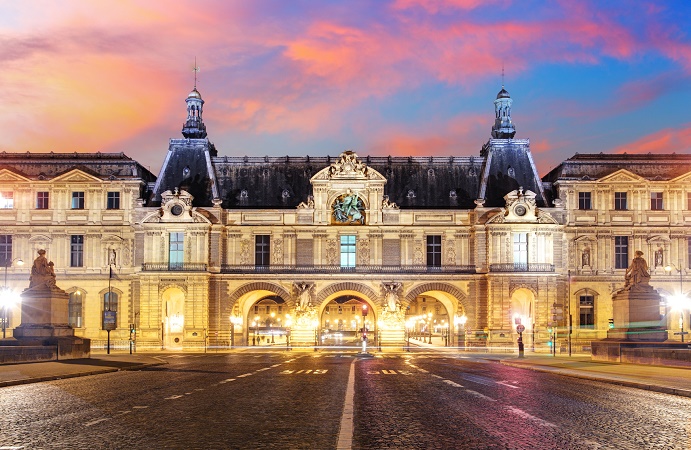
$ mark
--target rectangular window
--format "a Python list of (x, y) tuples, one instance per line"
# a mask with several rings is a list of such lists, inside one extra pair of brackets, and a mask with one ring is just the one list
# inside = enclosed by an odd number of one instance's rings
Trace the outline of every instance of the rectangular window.
[(37, 192), (36, 199), (36, 209), (48, 209), (49, 207), (49, 192)]
[(170, 232), (169, 235), (169, 266), (181, 268), (184, 261), (184, 232)]
[(270, 265), (270, 235), (256, 235), (255, 238), (255, 266), (263, 266), (265, 267)]
[(71, 235), (70, 261), (70, 267), (83, 267), (84, 245), (84, 235)]
[(578, 193), (579, 203), (579, 209), (582, 210), (590, 210), (592, 209), (591, 198), (591, 193), (589, 192), (580, 192)]
[(106, 292), (103, 297), (104, 303), (103, 302), (104, 311), (118, 311), (118, 293), (110, 291), (112, 292)]
[(0, 267), (8, 267), (11, 263), (13, 259), (12, 254), (12, 235), (0, 235)]
[(627, 192), (615, 192), (614, 195), (614, 209), (617, 210), (626, 210), (628, 209), (627, 200)]
[(653, 210), (663, 210), (663, 193), (661, 192), (651, 192), (651, 205), (650, 209)]
[(340, 268), (355, 268), (356, 246), (356, 235), (345, 235), (340, 237)]
[(9, 191), (5, 192), (0, 192), (0, 209), (13, 209), (13, 193), (12, 191)]
[(595, 324), (594, 317), (594, 296), (590, 295), (581, 295), (579, 301), (579, 328), (594, 329)]
[(442, 251), (441, 236), (439, 235), (427, 235), (427, 267), (441, 267), (441, 255)]
[(688, 192), (687, 195), (687, 210), (691, 210), (691, 192)]
[(72, 196), (71, 209), (84, 209), (84, 192), (72, 192)]
[(82, 320), (82, 293), (79, 291), (77, 291), (69, 294), (68, 307), (68, 322), (70, 326), (77, 328), (83, 327)]
[(628, 268), (628, 263), (629, 259), (628, 252), (628, 236), (614, 236), (615, 244), (615, 269), (624, 269)]
[(519, 264), (527, 264), (528, 260), (528, 250), (527, 233), (513, 233), (513, 249), (514, 257), (513, 261), (514, 265)]
[(687, 259), (688, 263), (686, 267), (691, 268), (691, 238), (687, 238), (687, 245), (688, 249), (687, 254)]
[(107, 209), (111, 210), (115, 210), (120, 209), (120, 192), (108, 192), (107, 195)]

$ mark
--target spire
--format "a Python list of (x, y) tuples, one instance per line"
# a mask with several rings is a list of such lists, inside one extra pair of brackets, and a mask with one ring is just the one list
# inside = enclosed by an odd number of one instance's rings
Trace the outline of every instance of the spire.
[(194, 73), (194, 86), (192, 91), (185, 100), (187, 104), (187, 118), (182, 130), (182, 133), (185, 138), (204, 139), (207, 135), (206, 128), (202, 120), (203, 106), (204, 102), (200, 94), (197, 89), (197, 73), (200, 70), (196, 63), (196, 56), (195, 58), (195, 64), (193, 69)]
[(502, 89), (497, 95), (495, 102), (494, 100), (495, 110), (495, 122), (492, 128), (492, 137), (498, 139), (512, 139), (515, 135), (516, 131), (511, 119), (511, 110), (512, 100), (508, 92), (504, 87), (504, 71), (502, 66)]

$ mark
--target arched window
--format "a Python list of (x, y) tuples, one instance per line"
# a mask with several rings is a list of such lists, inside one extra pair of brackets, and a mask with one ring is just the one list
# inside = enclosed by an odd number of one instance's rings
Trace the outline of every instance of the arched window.
[(106, 292), (103, 296), (103, 311), (118, 311), (118, 294), (115, 292)]
[(578, 301), (578, 307), (579, 321), (578, 325), (580, 329), (595, 329), (595, 319), (594, 315), (595, 311), (595, 302), (598, 294), (596, 292), (589, 289), (582, 289), (575, 294)]
[(68, 324), (75, 328), (79, 328), (83, 327), (83, 293), (79, 290), (69, 294), (68, 307)]

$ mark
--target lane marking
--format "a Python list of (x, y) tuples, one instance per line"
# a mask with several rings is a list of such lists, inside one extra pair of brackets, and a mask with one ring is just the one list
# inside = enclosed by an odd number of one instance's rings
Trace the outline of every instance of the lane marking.
[(529, 419), (535, 422), (539, 425), (549, 427), (557, 427), (557, 425), (534, 416), (518, 408), (508, 406), (506, 409), (521, 417)]
[(496, 382), (496, 383), (510, 388), (518, 389), (520, 387), (510, 384), (508, 384), (510, 383), (505, 381)]
[(129, 414), (133, 411), (129, 411), (130, 410), (126, 411), (119, 411), (116, 415), (120, 416), (121, 415)]
[(235, 378), (243, 378), (249, 376), (253, 375), (251, 374), (253, 373), (244, 373), (246, 374), (239, 375)]
[(84, 425), (88, 427), (104, 421), (110, 420), (110, 418), (101, 418), (87, 423)]
[(280, 366), (282, 364), (278, 363), (280, 364), (275, 364), (270, 367), (273, 368)]
[(351, 450), (352, 448), (354, 428), (353, 424), (354, 420), (354, 379), (355, 381), (354, 369), (355, 359), (351, 363), (348, 378), (345, 398), (343, 408), (337, 445), (337, 450)]
[(165, 398), (166, 400), (171, 399), (177, 399), (183, 397), (183, 395), (175, 395)]
[(264, 371), (269, 370), (272, 368), (270, 367), (267, 367), (259, 369), (255, 372), (260, 372)]
[(490, 397), (484, 395), (476, 391), (470, 390), (471, 389), (466, 389), (466, 392), (470, 393), (470, 394), (484, 399), (492, 402), (496, 402), (496, 400)]
[(228, 378), (230, 379), (226, 379), (219, 382), (219, 384), (223, 384), (231, 381), (235, 381), (235, 378)]
[(455, 387), (460, 387), (462, 388), (463, 386), (450, 380), (444, 380), (444, 384), (445, 383)]
[(133, 406), (133, 409), (144, 409), (149, 408), (149, 406)]
[(443, 377), (439, 375), (435, 374), (432, 374), (431, 376), (438, 379), (443, 379)]

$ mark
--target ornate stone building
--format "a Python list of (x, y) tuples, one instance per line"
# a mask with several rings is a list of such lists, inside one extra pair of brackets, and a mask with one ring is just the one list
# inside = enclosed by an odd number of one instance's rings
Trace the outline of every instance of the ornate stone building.
[[(204, 101), (195, 87), (188, 97), (183, 139), (172, 139), (158, 178), (122, 154), (0, 154), (0, 263), (6, 262), (9, 286), (17, 291), (27, 286), (27, 269), (11, 264), (18, 257), (28, 261), (41, 247), (55, 263), (59, 286), (70, 293), (70, 323), (97, 346), (104, 342), (103, 310), (118, 310), (117, 329), (110, 334), (116, 345), (127, 346), (134, 325), (137, 349), (199, 349), (208, 346), (287, 344), (298, 346), (352, 341), (364, 331), (375, 345), (401, 345), (410, 338), (437, 345), (514, 347), (521, 324), (527, 348), (546, 352), (555, 336), (560, 347), (566, 347), (568, 318), (572, 317), (572, 340), (578, 349), (607, 334), (612, 293), (623, 286), (623, 273), (635, 250), (644, 250), (653, 275), (652, 284), (665, 293), (674, 293), (687, 278), (690, 248), (691, 157), (687, 155), (576, 155), (540, 180), (526, 139), (516, 139), (509, 93), (502, 88), (495, 101), (495, 121), (490, 138), (475, 157), (373, 157), (346, 151), (335, 157), (221, 157), (209, 139), (202, 118)], [(678, 313), (662, 310), (673, 337)], [(10, 307), (9, 328), (19, 325), (18, 307)]]

